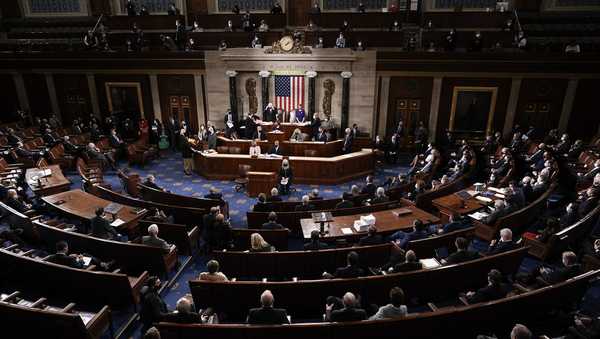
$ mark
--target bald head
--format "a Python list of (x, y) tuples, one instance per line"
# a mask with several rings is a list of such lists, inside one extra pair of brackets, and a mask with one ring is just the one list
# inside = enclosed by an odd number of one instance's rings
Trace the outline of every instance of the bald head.
[(356, 298), (354, 294), (350, 292), (348, 292), (344, 294), (343, 299), (343, 303), (346, 308), (351, 308), (355, 307), (356, 303)]
[(265, 290), (261, 295), (260, 301), (262, 306), (265, 307), (272, 307), (274, 303), (274, 297), (271, 291), (269, 290)]

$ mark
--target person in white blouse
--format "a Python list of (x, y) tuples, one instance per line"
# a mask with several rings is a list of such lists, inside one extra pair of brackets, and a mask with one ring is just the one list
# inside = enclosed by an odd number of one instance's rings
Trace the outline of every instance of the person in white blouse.
[(249, 155), (253, 157), (259, 156), (261, 153), (261, 149), (256, 140), (252, 140), (251, 145), (249, 149)]

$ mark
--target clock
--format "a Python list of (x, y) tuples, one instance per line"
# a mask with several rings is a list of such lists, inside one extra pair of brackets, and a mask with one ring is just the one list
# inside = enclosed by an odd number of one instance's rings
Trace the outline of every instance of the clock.
[(292, 37), (290, 36), (285, 36), (280, 39), (279, 43), (282, 50), (288, 52), (292, 50), (294, 46), (294, 41)]

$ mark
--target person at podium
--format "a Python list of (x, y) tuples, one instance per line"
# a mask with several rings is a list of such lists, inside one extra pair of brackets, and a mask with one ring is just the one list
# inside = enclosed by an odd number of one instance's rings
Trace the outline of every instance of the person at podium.
[(278, 180), (279, 192), (282, 194), (289, 194), (289, 190), (291, 185), (292, 177), (293, 179), (293, 173), (289, 163), (288, 159), (283, 159), (281, 167), (279, 171)]
[(293, 122), (300, 123), (304, 123), (306, 119), (306, 114), (301, 104), (300, 104), (296, 110), (295, 111), (295, 121)]

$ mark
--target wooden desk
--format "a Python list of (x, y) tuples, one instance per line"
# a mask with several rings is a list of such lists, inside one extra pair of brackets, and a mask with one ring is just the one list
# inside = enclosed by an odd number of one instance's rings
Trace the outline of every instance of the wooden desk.
[[(329, 158), (309, 157), (300, 157), (292, 156), (288, 157), (294, 175), (292, 184), (298, 183), (307, 184), (336, 184), (344, 182), (373, 173), (374, 159), (374, 153), (368, 148), (361, 151)], [(195, 171), (204, 177), (213, 180), (233, 180), (239, 176), (239, 165), (246, 164), (251, 166), (251, 171), (272, 172), (278, 172), (283, 158), (274, 158), (263, 156), (253, 158), (248, 155), (234, 154), (202, 153), (194, 150)]]
[[(280, 124), (280, 129), (283, 133), (282, 140), (289, 140), (295, 129), (300, 129), (301, 132), (307, 134), (311, 137), (312, 135), (312, 131), (310, 127), (310, 123), (308, 122), (303, 124), (293, 123), (284, 123), (286, 122)], [(261, 125), (264, 132), (269, 133), (272, 129), (273, 123), (269, 122), (262, 122)]]
[(267, 172), (251, 171), (247, 173), (249, 181), (247, 187), (247, 192), (250, 197), (257, 197), (261, 193), (265, 193), (270, 192), (271, 189), (276, 186), (277, 182), (277, 176), (276, 172)]
[[(323, 237), (328, 238), (354, 238), (365, 235), (367, 232), (357, 232), (354, 228), (354, 221), (359, 219), (363, 215), (367, 215), (371, 214), (375, 216), (376, 220), (375, 225), (379, 233), (389, 233), (401, 230), (413, 228), (413, 222), (418, 218), (426, 224), (438, 223), (440, 219), (433, 215), (421, 210), (414, 206), (405, 206), (400, 208), (356, 215), (340, 216), (334, 217), (331, 223), (325, 225), (325, 230), (329, 232)], [(319, 225), (314, 223), (312, 219), (301, 219), (301, 225), (302, 231), (305, 239), (310, 239), (310, 233), (314, 230), (319, 230)], [(403, 209), (410, 209), (412, 213), (399, 216), (394, 214)], [(346, 235), (342, 233), (342, 228), (351, 228), (352, 234)]]
[(50, 176), (41, 178), (41, 186), (37, 185), (38, 180), (33, 180), (33, 177), (38, 176), (43, 169), (32, 168), (27, 169), (25, 175), (25, 179), (33, 193), (37, 196), (43, 196), (50, 195), (65, 191), (69, 189), (71, 182), (63, 174), (59, 165), (48, 165), (45, 169), (49, 169), (51, 172)]
[[(487, 206), (485, 203), (478, 200), (474, 197), (464, 200), (456, 193), (476, 190), (473, 185), (467, 188), (467, 189), (432, 200), (432, 204), (439, 210), (442, 223), (446, 223), (449, 222), (450, 216), (456, 213), (464, 216), (472, 213)], [(497, 198), (493, 196), (488, 196), (493, 201), (497, 199)]]
[[(99, 207), (105, 207), (113, 202), (105, 200), (80, 190), (73, 190), (48, 196), (42, 198), (42, 200), (67, 216), (77, 218), (89, 222), (95, 217), (95, 210)], [(117, 228), (126, 230), (131, 234), (136, 227), (138, 222), (147, 212), (136, 214), (134, 206), (121, 205), (122, 207), (115, 217), (125, 222)]]
[[(285, 140), (280, 140), (280, 145), (284, 156), (296, 156), (301, 157), (305, 156), (305, 152), (308, 150), (316, 152), (315, 157), (333, 157), (342, 154), (343, 140), (337, 140), (325, 143), (316, 141), (292, 142)], [(217, 138), (219, 146), (236, 147), (240, 148), (240, 154), (249, 154), (249, 148), (252, 140), (240, 139), (234, 140), (221, 136)], [(259, 141), (258, 144), (261, 148), (261, 152), (265, 154), (270, 150), (274, 143), (274, 139), (270, 141), (269, 136), (275, 135), (277, 140), (280, 139), (282, 134), (277, 134), (267, 133), (268, 141)]]

